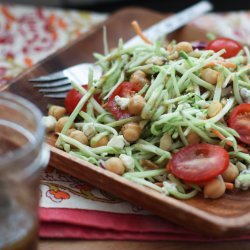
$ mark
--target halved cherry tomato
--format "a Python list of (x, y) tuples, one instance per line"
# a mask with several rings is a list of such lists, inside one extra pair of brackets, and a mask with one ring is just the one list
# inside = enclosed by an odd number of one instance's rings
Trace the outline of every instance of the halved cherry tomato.
[(110, 112), (114, 115), (117, 120), (120, 119), (127, 118), (131, 116), (128, 110), (122, 110), (117, 104), (115, 100), (115, 96), (124, 97), (128, 97), (126, 98), (133, 96), (133, 95), (141, 90), (141, 86), (137, 83), (127, 82), (122, 82), (115, 90), (109, 98), (108, 101), (107, 106)]
[(196, 144), (190, 145), (185, 147), (176, 153), (171, 160), (172, 164), (171, 169), (173, 174), (177, 177), (182, 179), (187, 182), (198, 183), (204, 182), (212, 179), (219, 175), (226, 170), (229, 164), (229, 156), (226, 150), (219, 146), (208, 144)]
[(236, 108), (234, 108), (230, 115), (229, 120), (229, 126), (235, 130), (237, 131), (240, 136), (240, 138), (238, 139), (247, 144), (250, 144), (250, 104), (246, 103), (238, 105)]
[(224, 49), (227, 51), (221, 57), (228, 58), (235, 56), (243, 49), (242, 45), (237, 42), (234, 40), (227, 38), (222, 37), (211, 41), (208, 44), (206, 47), (207, 50), (213, 50), (216, 52), (221, 51), (219, 50)]
[[(68, 114), (71, 114), (74, 110), (78, 103), (82, 97), (82, 93), (81, 95), (77, 90), (73, 89), (68, 92), (66, 97), (65, 100), (65, 107)], [(94, 98), (100, 103), (99, 95), (97, 94), (93, 96), (95, 97)], [(86, 111), (87, 103), (83, 106), (82, 110), (85, 111)], [(86, 85), (82, 85), (83, 88), (87, 90), (88, 86)]]

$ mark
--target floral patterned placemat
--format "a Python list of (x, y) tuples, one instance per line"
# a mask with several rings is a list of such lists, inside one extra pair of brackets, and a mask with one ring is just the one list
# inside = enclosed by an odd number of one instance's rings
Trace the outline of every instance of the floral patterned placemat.
[(0, 5), (0, 86), (7, 83), (11, 79), (19, 74), (29, 67), (46, 57), (82, 34), (98, 23), (106, 19), (107, 15), (97, 13), (71, 10), (65, 11), (65, 10), (50, 8), (40, 8), (18, 5)]

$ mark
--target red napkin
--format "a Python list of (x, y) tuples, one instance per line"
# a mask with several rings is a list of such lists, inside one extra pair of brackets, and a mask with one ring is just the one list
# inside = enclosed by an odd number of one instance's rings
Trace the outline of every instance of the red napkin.
[(205, 236), (186, 230), (179, 226), (173, 224), (159, 217), (152, 215), (142, 215), (120, 214), (88, 210), (48, 208), (40, 208), (40, 218), (41, 222), (40, 231), (40, 237), (47, 238), (69, 238), (95, 240), (146, 240), (150, 241), (159, 240), (170, 240), (193, 241), (209, 241), (250, 240), (250, 234), (238, 237), (222, 238), (214, 238)]

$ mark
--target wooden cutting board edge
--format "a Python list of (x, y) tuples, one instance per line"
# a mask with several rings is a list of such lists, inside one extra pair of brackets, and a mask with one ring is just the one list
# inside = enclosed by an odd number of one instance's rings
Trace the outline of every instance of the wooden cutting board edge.
[[(231, 237), (243, 234), (249, 231), (250, 220), (249, 213), (236, 218), (231, 217), (229, 218), (221, 217), (196, 208), (184, 203), (177, 199), (160, 194), (155, 191), (132, 182), (122, 177), (116, 175), (110, 172), (97, 167), (89, 163), (76, 158), (69, 155), (65, 152), (50, 145), (50, 150), (52, 155), (50, 165), (79, 179), (86, 181), (95, 186), (120, 197), (134, 204), (142, 207), (168, 220), (181, 225), (192, 230), (203, 233), (209, 236), (219, 237), (223, 237), (227, 236)], [(83, 169), (78, 166), (83, 164), (84, 164)], [(176, 215), (172, 217), (174, 213)]]

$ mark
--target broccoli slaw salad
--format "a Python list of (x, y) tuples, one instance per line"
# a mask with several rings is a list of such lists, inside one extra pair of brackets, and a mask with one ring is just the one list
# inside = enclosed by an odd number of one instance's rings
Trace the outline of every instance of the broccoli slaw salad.
[(89, 70), (88, 83), (82, 87), (72, 81), (73, 89), (69, 91), (65, 100), (65, 107), (53, 105), (49, 107), (48, 116), (43, 118), (48, 132), (55, 132), (58, 136), (56, 143), (56, 147), (60, 148), (72, 155), (119, 175), (131, 181), (147, 187), (163, 194), (168, 195), (181, 199), (189, 199), (201, 192), (205, 198), (215, 199), (223, 196), (225, 192), (231, 192), (238, 189), (247, 190), (250, 186), (250, 151), (250, 53), (248, 48), (230, 39), (224, 38), (217, 38), (206, 44), (192, 44), (188, 42), (157, 42), (153, 44), (144, 37), (145, 42), (131, 47), (125, 47), (121, 38), (116, 48), (109, 52), (106, 40), (104, 40), (104, 55), (95, 53), (96, 62), (102, 69), (102, 75), (98, 80), (93, 80), (93, 71)]

